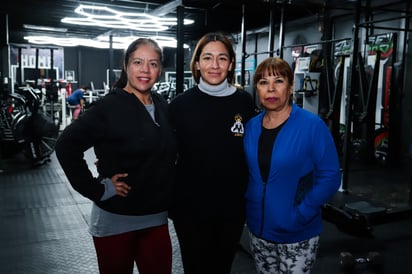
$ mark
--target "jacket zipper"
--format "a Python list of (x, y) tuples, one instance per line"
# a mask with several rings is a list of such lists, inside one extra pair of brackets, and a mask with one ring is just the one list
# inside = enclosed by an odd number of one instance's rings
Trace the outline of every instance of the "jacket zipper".
[(263, 231), (264, 219), (264, 214), (265, 202), (266, 190), (266, 186), (267, 184), (264, 180), (263, 185), (264, 186), (263, 193), (261, 207), (262, 207), (261, 209), (262, 213), (261, 220), (260, 231), (259, 235), (262, 236)]

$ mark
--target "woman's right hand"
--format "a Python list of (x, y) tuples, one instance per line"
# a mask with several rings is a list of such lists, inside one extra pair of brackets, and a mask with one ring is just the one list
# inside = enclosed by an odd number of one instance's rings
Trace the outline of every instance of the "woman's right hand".
[(121, 180), (124, 178), (128, 176), (128, 174), (126, 173), (118, 173), (120, 174), (116, 174), (111, 177), (111, 180), (115, 188), (117, 196), (118, 195), (124, 197), (126, 197), (131, 188), (128, 184)]

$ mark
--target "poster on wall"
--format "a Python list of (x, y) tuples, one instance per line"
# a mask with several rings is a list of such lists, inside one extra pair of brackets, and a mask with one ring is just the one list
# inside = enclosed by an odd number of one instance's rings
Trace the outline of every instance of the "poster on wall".
[(67, 70), (64, 72), (65, 76), (64, 79), (69, 82), (74, 82), (75, 80), (75, 71), (73, 70)]
[(49, 79), (54, 80), (63, 79), (64, 63), (64, 52), (63, 48), (42, 48), (32, 47), (28, 45), (24, 47), (11, 45), (10, 50), (11, 75), (13, 86), (22, 86), (28, 83), (33, 83), (37, 85), (45, 79)]

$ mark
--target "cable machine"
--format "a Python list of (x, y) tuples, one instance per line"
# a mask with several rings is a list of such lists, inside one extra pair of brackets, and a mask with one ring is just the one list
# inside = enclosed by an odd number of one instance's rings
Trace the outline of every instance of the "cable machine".
[[(396, 33), (373, 35), (369, 37), (369, 47), (367, 59), (371, 59), (374, 63), (373, 68), (367, 69), (363, 56), (359, 52), (359, 28), (381, 28), (373, 24), (399, 19), (403, 17), (392, 18), (376, 21), (368, 21), (361, 24), (360, 19), (361, 1), (358, 1), (355, 16), (355, 25), (353, 33), (353, 43), (351, 59), (350, 85), (346, 92), (345, 124), (342, 157), (342, 178), (341, 191), (336, 194), (329, 203), (325, 204), (323, 212), (324, 219), (336, 224), (342, 230), (359, 235), (369, 235), (373, 226), (406, 219), (412, 217), (412, 200), (410, 194), (408, 204), (404, 206), (391, 206), (382, 202), (369, 200), (349, 193), (348, 189), (349, 162), (353, 163), (354, 156), (358, 157), (365, 162), (371, 162), (385, 147), (385, 164), (389, 166), (395, 166), (399, 164), (400, 146), (400, 87), (396, 84), (395, 76), (402, 75), (405, 58), (404, 50), (401, 64), (395, 65), (397, 37)], [(383, 100), (378, 100), (378, 79), (382, 70), (385, 82), (381, 95)], [(404, 28), (392, 28), (384, 27), (384, 29), (403, 32), (406, 41), (407, 33), (412, 29)], [(387, 144), (379, 148), (376, 144), (385, 139)], [(376, 103), (383, 104), (381, 112), (376, 111)], [(380, 125), (376, 125), (376, 115), (382, 116)], [(412, 14), (407, 14), (403, 18), (408, 21)], [(412, 186), (409, 179), (409, 190)], [(382, 65), (383, 61), (387, 62)]]

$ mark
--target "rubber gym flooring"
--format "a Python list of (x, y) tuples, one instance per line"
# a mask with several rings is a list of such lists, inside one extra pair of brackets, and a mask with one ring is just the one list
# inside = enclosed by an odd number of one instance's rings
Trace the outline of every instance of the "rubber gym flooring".
[[(97, 264), (91, 238), (87, 231), (91, 203), (72, 189), (53, 153), (49, 162), (33, 168), (21, 154), (5, 160), (5, 172), (0, 173), (0, 274), (26, 273), (36, 274), (77, 273), (97, 273)], [(324, 220), (324, 231), (321, 237), (318, 258), (312, 273), (325, 274), (344, 273), (339, 264), (339, 254), (343, 251), (351, 252), (356, 256), (366, 256), (369, 251), (380, 251), (384, 257), (384, 264), (380, 271), (370, 268), (367, 263), (357, 263), (352, 273), (375, 273), (408, 274), (412, 273), (412, 217), (374, 226), (372, 231), (368, 237), (350, 234), (342, 231), (333, 223)], [(397, 170), (377, 170), (373, 172), (358, 170), (349, 176), (353, 193), (360, 197), (372, 196), (396, 207), (401, 207), (409, 203), (410, 174)], [(246, 228), (231, 273), (246, 274), (256, 274), (247, 246), (247, 234)], [(170, 228), (174, 253), (173, 273), (183, 274), (178, 245), (172, 222)], [(86, 159), (93, 166), (93, 152), (87, 152)]]

